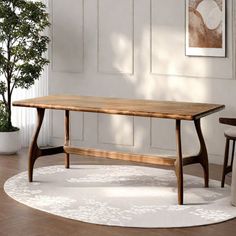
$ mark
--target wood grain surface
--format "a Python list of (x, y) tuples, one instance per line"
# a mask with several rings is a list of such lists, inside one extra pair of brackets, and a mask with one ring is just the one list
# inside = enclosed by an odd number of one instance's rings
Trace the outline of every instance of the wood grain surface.
[(49, 109), (68, 110), (72, 111), (93, 112), (111, 114), (116, 114), (138, 116), (148, 117), (167, 118), (171, 119), (192, 120), (198, 119), (205, 116), (218, 111), (224, 108), (224, 105), (216, 104), (183, 102), (165, 101), (146, 100), (134, 99), (111, 98), (103, 97), (83, 96), (61, 95), (53, 95), (17, 101), (13, 103), (14, 106), (29, 107)]
[(168, 166), (174, 166), (175, 161), (176, 157), (158, 156), (142, 155), (140, 154), (126, 153), (111, 151), (100, 150), (96, 149), (88, 148), (80, 148), (68, 146), (64, 146), (64, 149), (65, 153), (80, 155), (87, 156), (98, 157), (114, 159), (118, 160), (129, 161), (138, 162), (148, 164), (152, 164)]

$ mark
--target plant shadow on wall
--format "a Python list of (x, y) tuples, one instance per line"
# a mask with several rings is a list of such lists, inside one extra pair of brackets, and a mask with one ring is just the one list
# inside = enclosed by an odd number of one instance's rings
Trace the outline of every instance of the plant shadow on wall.
[(0, 93), (1, 97), (0, 106), (0, 132), (11, 132), (19, 130), (18, 128), (13, 126), (12, 121), (12, 95), (15, 88), (29, 89), (40, 76), (44, 68), (49, 62), (44, 54), (47, 50), (47, 46), (49, 42), (49, 38), (42, 32), (50, 25), (48, 14), (46, 11), (46, 5), (39, 1), (13, 0), (7, 1), (0, 1), (0, 80)]

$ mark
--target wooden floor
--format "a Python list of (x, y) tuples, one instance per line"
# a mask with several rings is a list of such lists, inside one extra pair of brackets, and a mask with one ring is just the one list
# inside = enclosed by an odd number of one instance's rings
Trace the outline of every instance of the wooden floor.
[[(236, 219), (222, 223), (208, 226), (187, 228), (165, 229), (150, 229), (132, 228), (112, 227), (95, 225), (67, 219), (51, 215), (28, 207), (16, 202), (6, 195), (3, 189), (4, 182), (10, 177), (22, 171), (27, 169), (27, 150), (22, 150), (18, 155), (8, 156), (0, 156), (0, 182), (1, 186), (0, 195), (0, 236), (50, 236), (60, 236), (64, 235), (69, 236), (140, 236), (171, 236), (185, 236), (197, 236), (201, 235), (208, 236), (220, 236), (224, 235), (231, 236), (236, 236)], [(131, 163), (113, 160), (91, 158), (72, 156), (72, 164), (134, 164)], [(36, 166), (44, 166), (56, 164), (63, 164), (63, 155), (54, 155), (56, 156), (44, 157), (36, 161)], [(191, 173), (198, 176), (203, 175), (199, 165), (194, 165), (183, 168), (185, 173)], [(210, 176), (214, 179), (219, 179), (221, 175), (221, 166), (211, 165), (210, 168)], [(225, 182), (230, 182), (230, 176)]]

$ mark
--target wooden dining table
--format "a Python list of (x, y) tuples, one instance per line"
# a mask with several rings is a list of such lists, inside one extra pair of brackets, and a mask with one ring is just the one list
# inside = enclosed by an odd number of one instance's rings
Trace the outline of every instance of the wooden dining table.
[[(174, 167), (177, 178), (178, 198), (178, 204), (182, 205), (184, 203), (183, 172), (183, 166), (198, 163), (203, 167), (205, 187), (209, 186), (209, 177), (208, 154), (201, 128), (201, 118), (222, 110), (225, 106), (220, 104), (197, 103), (187, 102), (165, 101), (131, 99), (103, 97), (62, 95), (52, 95), (17, 101), (12, 104), (15, 106), (36, 108), (38, 119), (36, 127), (29, 150), (29, 159), (28, 174), (29, 182), (33, 182), (33, 171), (35, 160), (42, 156), (52, 155), (61, 153), (65, 153), (65, 168), (70, 168), (70, 154), (74, 154), (88, 156), (101, 157), (152, 164)], [(74, 147), (70, 145), (70, 132), (69, 128), (70, 122), (70, 111), (87, 112), (125, 115), (169, 119), (174, 119), (176, 124), (176, 156), (172, 157), (149, 155), (101, 150), (90, 148)], [(64, 110), (65, 112), (64, 119), (65, 141), (63, 146), (48, 148), (40, 148), (37, 143), (38, 136), (42, 125), (45, 112), (45, 109)], [(181, 120), (193, 121), (200, 144), (200, 148), (197, 155), (183, 157), (181, 138)]]

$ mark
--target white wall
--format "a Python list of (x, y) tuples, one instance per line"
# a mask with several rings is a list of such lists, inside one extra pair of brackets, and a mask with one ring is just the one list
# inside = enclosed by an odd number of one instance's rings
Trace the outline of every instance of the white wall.
[[(218, 123), (219, 116), (236, 116), (236, 98), (235, 61), (234, 8), (235, 2), (228, 0), (227, 25), (227, 58), (185, 57), (185, 1), (159, 0), (51, 0), (50, 6), (52, 21), (51, 68), (49, 74), (49, 94), (73, 94), (116, 97), (182, 101), (204, 102), (226, 104), (226, 109), (222, 112), (207, 117), (202, 120), (203, 130), (210, 156), (210, 162), (222, 163), (224, 148), (223, 126)], [(157, 153), (175, 150), (175, 124), (173, 120), (151, 119), (147, 118), (83, 113), (73, 113), (71, 125), (72, 139), (74, 145), (95, 147), (116, 150), (125, 150), (149, 153)], [(63, 111), (54, 111), (52, 115), (51, 134), (51, 141), (53, 145), (63, 143)], [(183, 144), (185, 153), (197, 151), (198, 144), (194, 130), (191, 122), (184, 122), (183, 133)]]

